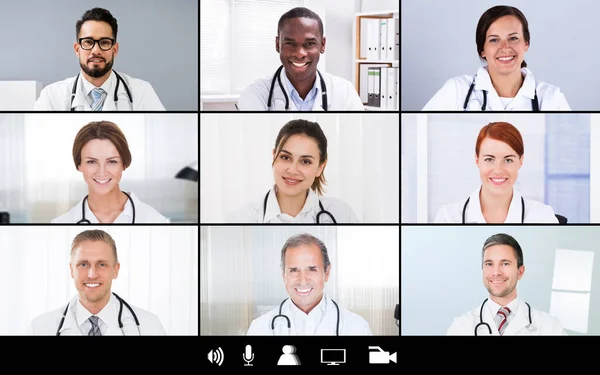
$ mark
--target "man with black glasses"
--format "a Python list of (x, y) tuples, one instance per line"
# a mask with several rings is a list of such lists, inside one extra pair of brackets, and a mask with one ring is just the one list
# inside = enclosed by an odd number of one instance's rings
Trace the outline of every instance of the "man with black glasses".
[(117, 21), (108, 10), (100, 8), (94, 8), (85, 12), (80, 20), (76, 24), (76, 41), (74, 45), (74, 50), (79, 60), (81, 70), (78, 75), (49, 85), (44, 88), (34, 106), (34, 110), (65, 111), (115, 111), (148, 110), (164, 111), (165, 109), (150, 83), (142, 80), (133, 78), (123, 73), (118, 73), (112, 69), (114, 62), (119, 50), (119, 45), (117, 41)]

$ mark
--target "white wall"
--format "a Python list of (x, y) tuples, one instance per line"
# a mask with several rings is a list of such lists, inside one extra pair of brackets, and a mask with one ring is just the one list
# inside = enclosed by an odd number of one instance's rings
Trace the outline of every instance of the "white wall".
[(115, 241), (121, 266), (118, 278), (113, 281), (112, 290), (130, 304), (150, 311), (158, 316), (167, 333), (171, 335), (198, 335), (198, 226), (130, 226), (126, 227), (68, 226), (13, 226), (0, 228), (0, 335), (25, 335), (32, 319), (45, 312), (66, 306), (69, 300), (77, 294), (69, 269), (71, 242), (76, 235), (85, 229), (102, 229), (111, 235)]

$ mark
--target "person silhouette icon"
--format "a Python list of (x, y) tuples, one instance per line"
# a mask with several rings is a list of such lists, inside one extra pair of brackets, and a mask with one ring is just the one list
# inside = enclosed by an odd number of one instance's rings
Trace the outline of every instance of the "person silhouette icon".
[(299, 365), (301, 364), (299, 359), (295, 353), (296, 352), (296, 348), (294, 346), (290, 345), (285, 345), (282, 349), (283, 354), (280, 357), (278, 361), (277, 365)]

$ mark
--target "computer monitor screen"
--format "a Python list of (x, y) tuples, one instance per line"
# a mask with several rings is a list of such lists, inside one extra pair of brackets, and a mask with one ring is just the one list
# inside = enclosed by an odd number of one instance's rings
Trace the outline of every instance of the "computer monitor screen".
[(346, 359), (346, 349), (321, 349), (321, 363), (334, 364), (341, 363), (345, 363)]

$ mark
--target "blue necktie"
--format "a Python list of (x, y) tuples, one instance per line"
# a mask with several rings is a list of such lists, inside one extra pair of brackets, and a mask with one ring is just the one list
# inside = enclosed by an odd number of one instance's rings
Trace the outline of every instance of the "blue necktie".
[(103, 97), (105, 92), (102, 88), (96, 88), (91, 91), (91, 92), (93, 100), (92, 107), (92, 111), (101, 111), (103, 107), (103, 103), (104, 101)]

